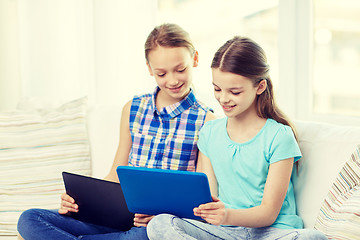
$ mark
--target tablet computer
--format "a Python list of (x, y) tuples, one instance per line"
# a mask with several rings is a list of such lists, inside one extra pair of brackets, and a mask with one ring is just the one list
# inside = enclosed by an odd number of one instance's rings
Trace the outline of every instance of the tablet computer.
[(204, 173), (173, 170), (167, 170), (159, 169), (124, 166), (118, 166), (117, 172), (127, 205), (131, 213), (139, 213), (153, 215), (164, 213), (169, 213), (184, 218), (188, 218), (202, 220), (202, 218), (195, 216), (193, 212), (193, 208), (197, 207), (201, 204), (212, 202), (211, 194), (207, 177)]
[(112, 182), (90, 177), (67, 172), (62, 172), (65, 187), (67, 194), (71, 196), (79, 206), (79, 210), (77, 213), (71, 212), (70, 216), (81, 221), (91, 223), (125, 231), (130, 229), (133, 225), (134, 214), (128, 210), (121, 187), (119, 183)]

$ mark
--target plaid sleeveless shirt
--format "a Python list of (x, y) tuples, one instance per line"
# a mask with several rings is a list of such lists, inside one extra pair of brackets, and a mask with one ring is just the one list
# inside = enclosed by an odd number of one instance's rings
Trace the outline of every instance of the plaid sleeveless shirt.
[(200, 128), (203, 126), (206, 114), (210, 109), (196, 99), (192, 90), (182, 101), (166, 107), (159, 112), (155, 105), (155, 101), (159, 88), (157, 87), (154, 93), (135, 96), (132, 101), (129, 123), (132, 141), (132, 147), (129, 156), (129, 165), (142, 167), (168, 169), (178, 170), (195, 171), (198, 151), (197, 144)]

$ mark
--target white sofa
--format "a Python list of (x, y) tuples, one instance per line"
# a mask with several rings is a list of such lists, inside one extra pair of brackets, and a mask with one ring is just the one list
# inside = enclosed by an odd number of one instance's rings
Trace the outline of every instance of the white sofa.
[[(303, 218), (305, 228), (313, 228), (324, 200), (343, 166), (350, 158), (352, 154), (360, 143), (360, 127), (354, 127), (340, 126), (322, 123), (299, 121), (294, 121), (298, 132), (298, 138), (303, 157), (300, 161), (298, 176), (294, 184), (298, 210), (298, 214)], [(360, 203), (358, 209), (360, 209)]]
[[(297, 175), (294, 179), (294, 185), (298, 209), (298, 213), (303, 219), (305, 228), (314, 228), (320, 209), (331, 187), (343, 166), (348, 161), (352, 154), (360, 143), (360, 127), (341, 126), (337, 125), (317, 122), (303, 121), (295, 121), (294, 122), (298, 135), (298, 140), (303, 157), (300, 161)], [(99, 177), (105, 175), (110, 167), (112, 162), (112, 158), (116, 151), (121, 111), (120, 107), (112, 108), (97, 107), (90, 115), (89, 129), (92, 152), (92, 158), (93, 174)], [(99, 137), (96, 131), (101, 133), (103, 137)], [(107, 152), (106, 158), (102, 155)], [(111, 141), (103, 141), (108, 138)], [(104, 128), (100, 130), (100, 125)]]
[[(331, 186), (342, 167), (360, 142), (360, 127), (352, 127), (338, 126), (329, 124), (303, 121), (294, 121), (298, 132), (298, 138), (303, 157), (300, 164), (298, 176), (295, 182), (295, 189), (299, 215), (303, 218), (304, 222), (306, 228), (313, 228), (321, 206)], [(96, 177), (101, 178), (105, 176), (110, 168), (117, 148), (119, 132), (119, 124), (122, 106), (96, 106), (91, 108), (88, 114), (88, 130), (91, 149), (92, 175)], [(16, 236), (2, 236), (0, 239), (16, 239)]]
[[(294, 179), (294, 184), (298, 209), (298, 214), (303, 218), (305, 228), (313, 228), (317, 218), (320, 209), (329, 190), (344, 164), (350, 157), (360, 143), (360, 127), (341, 126), (337, 125), (317, 122), (303, 121), (295, 121), (294, 122), (298, 135), (298, 140), (303, 157), (300, 161), (298, 170), (298, 174)], [(117, 141), (119, 129), (119, 121), (121, 113), (121, 107), (96, 107), (90, 115), (89, 129), (92, 152), (93, 175), (100, 177), (106, 174), (112, 162), (112, 158), (117, 146)], [(98, 137), (99, 131), (104, 136)], [(107, 151), (106, 159), (102, 156)], [(100, 125), (104, 128), (100, 130)], [(107, 139), (112, 141), (103, 141)]]

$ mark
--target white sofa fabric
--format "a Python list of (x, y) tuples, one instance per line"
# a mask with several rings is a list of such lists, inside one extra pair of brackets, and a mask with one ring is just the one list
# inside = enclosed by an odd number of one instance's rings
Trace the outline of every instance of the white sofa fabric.
[[(360, 127), (343, 126), (318, 122), (304, 121), (294, 121), (297, 132), (299, 145), (303, 156), (299, 163), (298, 173), (294, 178), (294, 187), (298, 209), (298, 213), (303, 219), (305, 228), (314, 228), (320, 209), (328, 192), (345, 163), (351, 156), (353, 152), (360, 143)], [(119, 129), (119, 121), (121, 113), (121, 107), (103, 107), (99, 106), (92, 109), (89, 120), (90, 132), (90, 140), (92, 151), (92, 158), (93, 174), (98, 177), (104, 176), (110, 168), (116, 149), (118, 141)], [(101, 138), (95, 133), (100, 131), (99, 126), (104, 127), (101, 131)], [(107, 159), (101, 153), (107, 152)], [(111, 139), (111, 141), (104, 141), (107, 139)], [(91, 129), (97, 126), (96, 129)]]
[(91, 166), (90, 148), (86, 123), (87, 107), (86, 109), (87, 98), (81, 98), (67, 103), (55, 108), (41, 109), (28, 107), (22, 110), (0, 113), (0, 235), (16, 235), (16, 229), (17, 221), (22, 211), (31, 208), (45, 208), (49, 209), (58, 208), (60, 201), (60, 195), (64, 190), (61, 173), (63, 171), (74, 171), (80, 174), (90, 174)]
[(360, 127), (339, 126), (330, 124), (312, 122), (296, 121), (295, 123), (298, 133), (298, 140), (303, 157), (300, 161), (298, 177), (295, 177), (294, 185), (298, 210), (298, 214), (303, 218), (305, 228), (313, 228), (320, 209), (328, 192), (345, 163), (351, 156), (360, 142)]

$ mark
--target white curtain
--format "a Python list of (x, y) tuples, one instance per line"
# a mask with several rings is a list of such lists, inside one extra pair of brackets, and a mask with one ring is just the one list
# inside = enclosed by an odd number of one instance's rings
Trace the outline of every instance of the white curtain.
[(12, 110), (21, 98), (30, 97), (38, 97), (53, 101), (68, 100), (87, 95), (93, 104), (122, 104), (138, 91), (148, 91), (154, 85), (147, 73), (144, 57), (143, 45), (148, 33), (155, 26), (156, 0), (18, 0), (0, 0), (0, 110)]
[(17, 28), (18, 24), (17, 11), (17, 1), (12, 1), (0, 0), (0, 109), (7, 110), (14, 108), (20, 96), (21, 87), (20, 82), (18, 42), (18, 32)]

